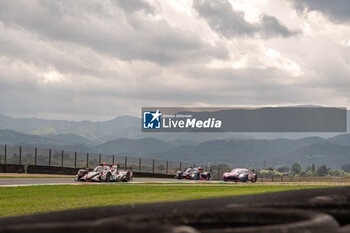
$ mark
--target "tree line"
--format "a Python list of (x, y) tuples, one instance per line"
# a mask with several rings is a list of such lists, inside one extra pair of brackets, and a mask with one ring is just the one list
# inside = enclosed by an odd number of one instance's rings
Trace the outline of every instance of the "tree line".
[(304, 170), (302, 167), (299, 163), (293, 163), (290, 167), (286, 165), (287, 166), (281, 166), (276, 168), (270, 167), (264, 169), (259, 171), (258, 172), (259, 175), (263, 175), (265, 177), (280, 177), (284, 176), (301, 177), (325, 176), (350, 176), (350, 164), (344, 164), (341, 169), (332, 169), (328, 167), (325, 165), (321, 165), (317, 168), (313, 162), (311, 166), (307, 166)]

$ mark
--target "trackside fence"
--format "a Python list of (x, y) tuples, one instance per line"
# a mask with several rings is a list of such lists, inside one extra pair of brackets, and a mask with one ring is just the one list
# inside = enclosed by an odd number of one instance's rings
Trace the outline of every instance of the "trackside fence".
[[(221, 180), (224, 172), (227, 172), (227, 169), (220, 169), (221, 166), (205, 164), (195, 164), (179, 161), (170, 161), (146, 158), (118, 155), (112, 155), (97, 153), (89, 153), (75, 152), (55, 149), (20, 146), (4, 145), (0, 145), (0, 165), (35, 165), (49, 167), (76, 168), (92, 168), (104, 162), (108, 164), (117, 164), (123, 167), (132, 167), (132, 171), (145, 174), (164, 175), (175, 175), (176, 171), (180, 170), (184, 170), (189, 167), (196, 167), (200, 166), (206, 171), (210, 171), (213, 179)], [(311, 177), (272, 176), (265, 177), (261, 174), (258, 174), (258, 183), (281, 182), (320, 182), (343, 183), (350, 183), (350, 176), (333, 176)]]
[(350, 176), (321, 176), (313, 177), (315, 176), (306, 177), (302, 177), (282, 176), (276, 176), (268, 177), (258, 176), (258, 181), (256, 181), (261, 183), (278, 182), (314, 182), (333, 183), (350, 183)]
[(133, 171), (142, 173), (165, 174), (175, 175), (176, 171), (197, 165), (183, 162), (170, 161), (146, 158), (141, 158), (119, 155), (112, 155), (97, 153), (89, 153), (75, 152), (63, 150), (55, 149), (33, 147), (4, 145), (0, 145), (0, 164), (29, 165), (75, 168), (84, 168), (88, 167), (92, 168), (104, 162), (107, 164), (117, 164), (123, 167), (132, 167)]

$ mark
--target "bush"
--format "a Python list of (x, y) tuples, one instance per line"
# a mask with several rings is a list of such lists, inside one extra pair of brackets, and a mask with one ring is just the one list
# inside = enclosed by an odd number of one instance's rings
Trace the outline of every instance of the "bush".
[(306, 177), (307, 176), (307, 172), (305, 171), (300, 171), (297, 175), (296, 173), (296, 177)]
[(289, 175), (287, 173), (283, 173), (275, 171), (267, 170), (261, 170), (258, 175), (259, 176), (261, 177), (262, 176), (266, 178), (278, 177), (287, 176)]
[(278, 168), (275, 170), (282, 173), (288, 173), (290, 169), (289, 166), (282, 166)]
[(300, 171), (301, 173), (301, 165), (298, 163), (294, 163), (291, 167), (291, 175), (293, 176), (297, 176), (295, 175), (299, 173)]
[(306, 170), (305, 173), (306, 171), (306, 176), (316, 176), (316, 172), (315, 172), (310, 169), (311, 170)]
[(331, 176), (340, 176), (345, 175), (343, 171), (341, 170), (335, 169), (331, 169), (333, 170), (329, 170), (328, 174)]
[(319, 176), (327, 176), (328, 174), (329, 169), (325, 166), (327, 165), (322, 165), (317, 169), (316, 174)]
[(261, 177), (270, 178), (274, 175), (274, 172), (270, 170), (261, 170), (259, 173), (260, 178)]

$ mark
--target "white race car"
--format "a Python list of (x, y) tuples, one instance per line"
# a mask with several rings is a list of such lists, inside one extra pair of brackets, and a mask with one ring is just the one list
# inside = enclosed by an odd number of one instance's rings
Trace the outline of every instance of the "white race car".
[(133, 179), (133, 173), (129, 170), (120, 170), (118, 165), (108, 165), (105, 164), (98, 166), (92, 171), (89, 170), (91, 169), (80, 169), (77, 174), (75, 180), (78, 181), (88, 181), (103, 182), (101, 181), (108, 182), (127, 182)]

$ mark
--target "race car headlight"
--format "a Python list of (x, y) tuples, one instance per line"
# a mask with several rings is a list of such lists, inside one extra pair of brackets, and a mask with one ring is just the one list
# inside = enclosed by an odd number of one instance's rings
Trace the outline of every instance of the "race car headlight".
[(246, 175), (244, 174), (240, 174), (239, 177), (244, 177)]
[(191, 174), (192, 177), (196, 176), (194, 175), (196, 174)]

